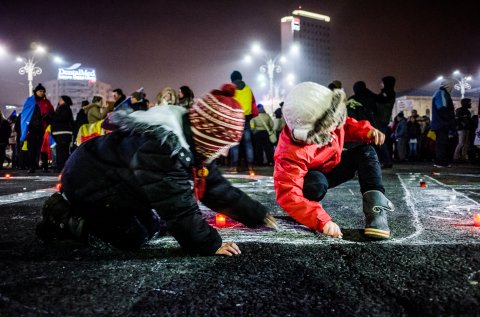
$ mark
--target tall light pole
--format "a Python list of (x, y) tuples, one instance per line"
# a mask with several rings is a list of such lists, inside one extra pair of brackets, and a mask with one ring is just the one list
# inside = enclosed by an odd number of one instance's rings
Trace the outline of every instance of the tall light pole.
[(458, 76), (459, 75), (460, 75), (460, 79), (455, 79), (457, 82), (454, 86), (455, 89), (460, 91), (461, 95), (462, 100), (463, 99), (465, 94), (465, 90), (469, 90), (471, 89), (471, 85), (467, 82), (473, 78), (470, 76), (464, 76), (459, 72), (461, 71), (456, 70), (453, 74)]
[(20, 75), (27, 75), (27, 79), (29, 84), (28, 96), (31, 96), (33, 93), (33, 77), (42, 73), (42, 69), (36, 65), (39, 60), (35, 60), (36, 54), (43, 54), (47, 51), (43, 46), (37, 45), (31, 57), (25, 58), (17, 57), (17, 61), (25, 64), (21, 67), (18, 71)]
[[(273, 113), (274, 105), (274, 101), (275, 97), (275, 86), (274, 81), (275, 73), (280, 74), (282, 71), (282, 66), (279, 64), (285, 62), (286, 58), (280, 53), (272, 57), (268, 53), (264, 52), (258, 44), (254, 44), (252, 47), (252, 53), (257, 56), (261, 58), (265, 64), (262, 64), (259, 68), (260, 72), (267, 75), (269, 83), (267, 100), (270, 100), (270, 104), (271, 110)], [(245, 62), (251, 62), (252, 59), (250, 55), (245, 56)]]

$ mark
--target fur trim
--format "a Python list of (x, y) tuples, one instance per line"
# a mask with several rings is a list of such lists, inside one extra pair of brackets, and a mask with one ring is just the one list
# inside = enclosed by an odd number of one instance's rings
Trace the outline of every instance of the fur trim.
[[(182, 131), (180, 136), (178, 129), (173, 128), (159, 122), (156, 122), (155, 118), (159, 113), (165, 111), (152, 111), (152, 114), (147, 111), (139, 111), (133, 112), (124, 110), (120, 110), (112, 113), (110, 120), (112, 123), (118, 126), (120, 131), (132, 134), (139, 134), (152, 137), (159, 141), (161, 145), (170, 148), (171, 156), (176, 155), (182, 148), (182, 143), (186, 144), (185, 148), (189, 148)], [(160, 108), (169, 107), (167, 106), (163, 106)], [(180, 126), (183, 123), (179, 122)], [(148, 120), (149, 117), (152, 120)]]
[(322, 117), (318, 118), (313, 125), (313, 130), (310, 131), (307, 136), (307, 140), (315, 144), (321, 145), (325, 145), (331, 142), (334, 137), (332, 133), (333, 131), (343, 124), (346, 118), (347, 114), (346, 106), (344, 100), (345, 94), (338, 90), (335, 90), (332, 100), (331, 106), (325, 112)]

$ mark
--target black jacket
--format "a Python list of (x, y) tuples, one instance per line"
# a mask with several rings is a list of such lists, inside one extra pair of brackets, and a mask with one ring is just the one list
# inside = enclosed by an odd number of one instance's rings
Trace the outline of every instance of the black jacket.
[[(112, 119), (121, 128), (109, 134), (94, 138), (84, 143), (71, 155), (62, 173), (62, 190), (78, 212), (86, 218), (86, 222), (93, 221), (102, 214), (110, 213), (118, 216), (111, 218), (127, 218), (132, 215), (147, 229), (151, 227), (150, 209), (155, 209), (162, 219), (166, 221), (168, 231), (187, 252), (207, 255), (212, 254), (221, 246), (221, 238), (215, 229), (209, 225), (203, 218), (193, 192), (192, 171), (194, 157), (191, 151), (181, 146), (178, 135), (162, 126), (136, 122), (133, 118), (116, 112)], [(214, 211), (220, 212), (250, 227), (261, 225), (267, 212), (266, 207), (231, 185), (221, 174), (214, 164), (207, 166), (209, 170), (206, 189), (202, 203)], [(188, 116), (184, 115), (183, 120), (183, 131), (186, 141), (192, 144)], [(116, 225), (117, 219), (112, 219), (112, 226)]]
[(74, 127), (74, 121), (72, 111), (68, 104), (65, 104), (58, 106), (51, 118), (51, 130), (53, 135), (56, 132), (68, 132), (73, 133)]

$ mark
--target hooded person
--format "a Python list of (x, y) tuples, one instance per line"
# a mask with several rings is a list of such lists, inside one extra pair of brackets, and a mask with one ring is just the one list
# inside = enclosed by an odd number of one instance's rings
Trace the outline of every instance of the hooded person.
[(120, 110), (113, 113), (111, 120), (118, 128), (109, 134), (92, 139), (79, 146), (71, 156), (62, 173), (61, 191), (51, 196), (43, 206), (43, 219), (37, 226), (37, 235), (44, 241), (76, 237), (81, 239), (92, 235), (122, 249), (137, 249), (160, 233), (162, 222), (166, 225), (166, 229), (188, 253), (206, 255), (220, 254), (231, 255), (240, 253), (238, 246), (232, 242), (224, 243), (216, 230), (208, 224), (201, 214), (198, 201), (214, 211), (218, 211), (250, 227), (264, 225), (275, 226), (275, 220), (268, 212), (266, 207), (229, 183), (221, 174), (213, 161), (220, 155), (226, 153), (229, 148), (240, 141), (244, 124), (244, 116), (238, 103), (232, 98), (235, 86), (226, 84), (221, 90), (214, 90), (193, 104), (189, 111), (181, 107), (170, 105), (153, 107), (146, 111), (134, 111)]
[[(277, 201), (286, 212), (303, 225), (329, 236), (341, 238), (342, 234), (340, 228), (332, 219), (319, 202), (323, 199), (328, 190), (353, 178), (357, 172), (363, 199), (363, 209), (366, 219), (364, 234), (368, 237), (375, 239), (385, 239), (391, 237), (387, 219), (387, 211), (393, 211), (393, 204), (385, 197), (380, 166), (374, 147), (368, 143), (382, 144), (385, 136), (367, 121), (358, 121), (347, 116), (344, 91), (340, 90), (332, 91), (328, 88), (312, 82), (304, 82), (295, 86), (285, 98), (283, 110), (286, 125), (281, 134), (275, 154), (274, 183)], [(344, 141), (365, 143), (343, 152)]]
[(431, 130), (435, 131), (436, 136), (435, 149), (435, 154), (434, 167), (440, 168), (451, 167), (452, 156), (449, 153), (449, 133), (455, 130), (456, 125), (454, 105), (451, 97), (451, 93), (454, 87), (454, 80), (450, 78), (446, 78), (441, 82), (441, 86), (434, 94), (432, 100), (432, 111)]

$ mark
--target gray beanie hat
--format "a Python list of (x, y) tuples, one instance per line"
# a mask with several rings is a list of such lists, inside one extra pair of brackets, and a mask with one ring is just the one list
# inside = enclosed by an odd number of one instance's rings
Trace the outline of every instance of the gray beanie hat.
[(326, 145), (334, 138), (331, 132), (344, 123), (347, 113), (345, 104), (346, 96), (342, 89), (334, 89), (334, 92), (328, 88), (313, 82), (304, 82), (295, 86), (286, 97), (282, 111), (287, 125), (291, 131), (292, 137), (296, 140), (312, 144)]

